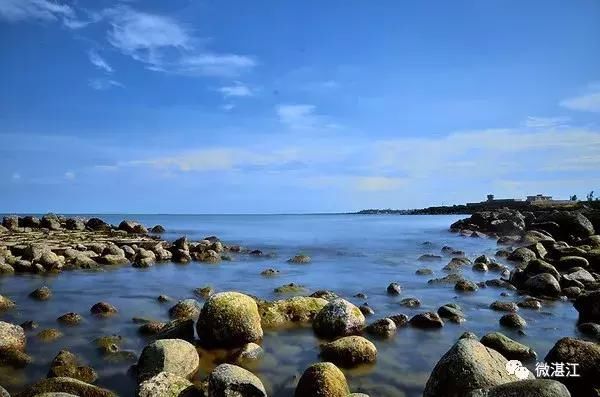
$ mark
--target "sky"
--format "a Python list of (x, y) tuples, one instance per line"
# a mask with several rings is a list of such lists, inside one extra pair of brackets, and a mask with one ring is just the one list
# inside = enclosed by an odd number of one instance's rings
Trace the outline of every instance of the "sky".
[(366, 208), (413, 208), (484, 200), (486, 194), (509, 198), (541, 193), (564, 199), (574, 194), (582, 199), (591, 189), (600, 193), (600, 3), (596, 0), (437, 0), (429, 1), (301, 0), (154, 0), (134, 1), (0, 0), (0, 212), (125, 213), (290, 213), (355, 211)]

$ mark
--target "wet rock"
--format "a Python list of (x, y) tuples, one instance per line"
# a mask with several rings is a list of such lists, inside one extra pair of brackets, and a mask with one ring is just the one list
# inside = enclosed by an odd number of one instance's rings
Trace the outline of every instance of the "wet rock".
[(419, 307), (421, 304), (420, 300), (416, 298), (406, 298), (399, 301), (400, 305), (412, 308)]
[(0, 321), (0, 350), (10, 350), (25, 351), (26, 339), (25, 333), (22, 327), (6, 322)]
[(172, 300), (169, 296), (165, 295), (159, 295), (157, 298), (158, 301), (162, 303), (170, 302)]
[(509, 360), (518, 360), (523, 361), (534, 360), (537, 356), (534, 350), (510, 338), (499, 332), (494, 332), (486, 334), (481, 340), (481, 343), (487, 347), (495, 350), (500, 353)]
[(97, 258), (97, 261), (102, 264), (112, 266), (116, 266), (125, 264), (129, 263), (129, 260), (123, 255), (107, 254)]
[[(156, 335), (162, 330), (166, 323), (157, 321), (151, 321), (141, 325), (138, 329), (138, 332), (142, 335), (148, 335), (146, 336)], [(169, 338), (164, 338), (167, 339)]]
[(454, 273), (444, 277), (435, 279), (428, 280), (428, 284), (456, 284), (458, 281), (465, 280), (461, 275)]
[(333, 363), (342, 367), (349, 368), (362, 364), (372, 363), (376, 361), (377, 354), (377, 350), (374, 344), (361, 336), (347, 336), (326, 344), (321, 345), (321, 355), (322, 359)]
[(192, 342), (194, 341), (194, 320), (190, 318), (185, 319), (177, 319), (170, 321), (163, 325), (155, 337), (157, 339), (180, 339)]
[(31, 292), (29, 295), (31, 298), (42, 301), (50, 299), (52, 295), (52, 291), (46, 286), (43, 286)]
[(61, 350), (51, 363), (47, 378), (66, 377), (76, 379), (88, 383), (92, 383), (96, 381), (98, 376), (92, 367), (82, 365), (77, 357), (72, 353), (66, 350)]
[(81, 231), (85, 230), (86, 226), (83, 220), (76, 218), (68, 218), (65, 223), (65, 225), (66, 229), (74, 231)]
[(427, 268), (421, 268), (416, 270), (415, 274), (420, 275), (432, 275), (433, 273), (433, 271), (431, 269)]
[(151, 233), (156, 234), (161, 234), (166, 232), (166, 230), (163, 226), (159, 225), (154, 225), (150, 230)]
[[(142, 248), (138, 248), (135, 255), (133, 259), (134, 263), (133, 262), (133, 267), (142, 268), (146, 268), (152, 266), (157, 260), (157, 255), (153, 251)], [(168, 250), (160, 249), (159, 252), (162, 253), (164, 250), (164, 254), (161, 254), (164, 259), (165, 258), (171, 256), (170, 251), (167, 255)]]
[(201, 298), (206, 299), (212, 295), (215, 291), (213, 287), (209, 285), (206, 285), (206, 286), (199, 288), (194, 289), (194, 294)]
[(117, 395), (109, 390), (98, 387), (82, 381), (66, 377), (56, 377), (52, 378), (48, 378), (40, 381), (31, 386), (24, 391), (16, 395), (16, 397), (34, 397), (48, 393), (66, 393), (70, 395), (85, 397), (117, 397)]
[(522, 263), (525, 263), (530, 261), (536, 259), (536, 253), (531, 250), (525, 247), (520, 247), (511, 252), (511, 254), (506, 258), (509, 260)]
[(545, 357), (544, 361), (548, 363), (564, 363), (577, 364), (577, 373), (580, 377), (556, 377), (552, 379), (558, 380), (565, 385), (573, 396), (596, 396), (598, 388), (600, 390), (600, 344), (571, 338), (562, 338), (556, 342), (554, 346)]
[(547, 221), (556, 222), (560, 227), (560, 237), (568, 237), (572, 236), (576, 237), (585, 238), (594, 234), (594, 228), (589, 219), (579, 212), (557, 211), (555, 212), (544, 216), (539, 220), (547, 222)]
[(109, 303), (105, 302), (98, 302), (91, 307), (90, 312), (95, 315), (101, 317), (109, 317), (114, 315), (118, 313), (118, 312), (117, 308)]
[(583, 323), (578, 325), (578, 330), (583, 334), (596, 339), (600, 339), (600, 324), (598, 324), (589, 322), (587, 323)]
[[(26, 331), (30, 331), (38, 328), (39, 326), (40, 325), (36, 322), (31, 320), (30, 320), (23, 322), (20, 326)], [(1, 332), (0, 334), (1, 336)]]
[(229, 364), (221, 364), (212, 371), (208, 378), (208, 397), (215, 397), (248, 396), (257, 397), (268, 397), (265, 389), (260, 379), (250, 372), (240, 367)]
[(397, 315), (392, 315), (386, 318), (392, 319), (391, 320), (396, 324), (396, 328), (405, 326), (408, 324), (409, 320), (408, 316), (404, 314), (395, 314)]
[(313, 364), (306, 369), (300, 379), (295, 392), (295, 397), (347, 397), (349, 393), (348, 385), (344, 375), (333, 363), (327, 362)]
[(188, 380), (182, 377), (169, 372), (161, 372), (153, 377), (143, 382), (138, 386), (137, 395), (139, 397), (174, 397), (183, 396), (187, 390), (193, 389), (193, 384)]
[(497, 311), (512, 312), (514, 312), (518, 311), (518, 307), (514, 302), (494, 301), (490, 306), (491, 309)]
[(301, 264), (305, 264), (310, 262), (311, 260), (310, 256), (302, 254), (301, 254), (293, 257), (288, 260), (289, 263)]
[(9, 264), (5, 263), (2, 262), (2, 258), (0, 256), (0, 275), (5, 274), (13, 274), (15, 271), (14, 267)]
[(389, 284), (387, 288), (387, 293), (391, 295), (398, 295), (400, 294), (402, 290), (400, 284), (396, 283), (397, 282), (393, 282)]
[(569, 279), (577, 281), (585, 285), (593, 283), (596, 281), (593, 275), (586, 270), (582, 268), (573, 268), (568, 271), (568, 274), (562, 276)]
[(541, 296), (558, 297), (561, 292), (561, 288), (559, 283), (553, 275), (549, 273), (543, 273), (535, 276), (531, 277), (525, 282), (524, 287), (530, 293), (535, 296)]
[(600, 291), (594, 291), (579, 296), (576, 300), (574, 304), (575, 309), (579, 312), (579, 322), (593, 322), (600, 323)]
[(276, 293), (283, 294), (298, 294), (305, 291), (305, 287), (301, 285), (294, 283), (288, 283), (290, 284), (283, 285), (274, 289), (275, 294)]
[[(170, 251), (165, 248), (162, 243), (160, 243), (155, 245), (152, 249), (152, 251), (157, 261), (167, 261), (172, 259), (173, 255)], [(150, 254), (146, 254), (146, 262), (150, 261), (152, 256)]]
[(313, 323), (313, 328), (316, 334), (322, 337), (331, 338), (339, 336), (346, 336), (355, 334), (360, 332), (364, 326), (365, 320), (364, 316), (360, 310), (351, 303), (343, 299), (339, 298), (328, 303), (316, 316)]
[(243, 346), (236, 354), (236, 362), (241, 362), (254, 361), (259, 359), (263, 357), (265, 353), (263, 348), (259, 345), (251, 342)]
[[(515, 375), (510, 375), (506, 369), (507, 360), (499, 353), (486, 347), (478, 341), (470, 338), (462, 338), (437, 362), (426, 384), (423, 397), (463, 397), (473, 390), (492, 387), (519, 380)], [(530, 378), (534, 377), (529, 373)]]
[(318, 290), (310, 295), (310, 297), (316, 298), (320, 298), (324, 299), (328, 301), (331, 301), (340, 297), (335, 293), (331, 291), (325, 290)]
[(0, 349), (0, 367), (7, 366), (19, 369), (23, 368), (30, 364), (33, 360), (29, 355), (22, 351), (13, 349)]
[(534, 379), (507, 383), (487, 389), (479, 389), (470, 393), (465, 397), (571, 397), (571, 395), (566, 387), (561, 382), (545, 379)]
[(53, 328), (49, 328), (41, 331), (36, 335), (39, 340), (43, 342), (52, 342), (58, 339), (63, 337), (64, 335), (60, 330)]
[(375, 312), (369, 305), (365, 304), (359, 306), (360, 311), (366, 316), (374, 315), (375, 313)]
[(535, 310), (540, 310), (542, 307), (542, 302), (538, 299), (531, 297), (527, 297), (517, 303), (518, 307), (530, 309)]
[(409, 322), (413, 327), (426, 329), (431, 328), (441, 328), (444, 324), (442, 320), (438, 314), (433, 312), (427, 312), (421, 313), (416, 315), (411, 318)]
[(120, 348), (120, 344), (122, 343), (122, 337), (118, 335), (109, 335), (103, 336), (98, 338), (94, 340), (94, 343), (102, 354), (110, 354), (118, 352)]
[(473, 271), (482, 272), (486, 272), (490, 269), (488, 269), (488, 265), (484, 263), (475, 263), (472, 268)]
[(249, 342), (256, 342), (262, 339), (263, 333), (261, 325), (261, 319), (256, 302), (249, 296), (236, 292), (221, 292), (213, 295), (207, 300), (202, 309), (197, 325), (198, 334), (202, 340), (210, 344), (229, 346), (241, 346)]
[(174, 319), (187, 319), (189, 318), (196, 319), (200, 313), (201, 308), (199, 303), (194, 299), (184, 299), (184, 300), (177, 302), (174, 306), (169, 309), (169, 316)]
[(263, 270), (260, 274), (263, 276), (268, 276), (266, 277), (278, 275), (280, 272), (279, 270), (271, 268)]
[(567, 287), (562, 290), (562, 294), (568, 298), (570, 299), (574, 299), (578, 297), (578, 296), (582, 294), (582, 289), (578, 287)]
[(511, 290), (516, 290), (516, 287), (504, 280), (500, 279), (491, 279), (485, 281), (485, 285), (491, 287), (499, 288), (503, 288)]
[(293, 323), (305, 323), (313, 320), (316, 316), (329, 302), (325, 299), (314, 297), (292, 297), (292, 298), (270, 302), (266, 301), (262, 301), (258, 303), (259, 315), (260, 313), (262, 326), (266, 328), (273, 328), (289, 326)]
[(75, 326), (79, 324), (83, 321), (83, 317), (79, 314), (74, 312), (69, 312), (64, 314), (57, 318), (57, 321), (62, 324), (69, 326)]
[(455, 285), (454, 289), (457, 291), (466, 292), (473, 292), (478, 290), (479, 289), (477, 285), (473, 282), (468, 280), (459, 280)]
[(18, 216), (7, 216), (3, 217), (2, 225), (9, 230), (17, 230), (19, 227), (19, 220)]
[(13, 308), (17, 305), (12, 300), (4, 296), (0, 295), (0, 311), (8, 310)]
[(462, 339), (469, 339), (478, 340), (478, 338), (476, 334), (472, 332), (468, 331), (464, 331), (459, 338), (459, 340)]
[(500, 325), (501, 325), (508, 328), (520, 329), (525, 328), (527, 324), (526, 322), (522, 317), (515, 313), (509, 313), (507, 314), (502, 316), (499, 321)]
[(186, 341), (177, 339), (160, 339), (146, 346), (143, 350), (138, 361), (137, 368), (139, 381), (143, 381), (151, 378), (157, 375), (161, 372), (168, 372), (187, 379), (191, 378), (195, 373), (199, 366), (199, 357), (194, 345)]
[(447, 304), (440, 307), (437, 312), (440, 317), (451, 320), (452, 322), (459, 323), (463, 322), (465, 320), (465, 316), (461, 309), (458, 305), (454, 304)]
[(365, 329), (366, 332), (372, 335), (382, 338), (388, 338), (392, 336), (396, 333), (397, 327), (395, 323), (392, 319), (386, 318), (376, 320), (376, 321), (368, 325)]
[(464, 267), (469, 266), (471, 265), (471, 261), (466, 258), (452, 258), (448, 264), (441, 269), (448, 272), (459, 272)]
[(53, 214), (49, 214), (45, 215), (41, 218), (40, 225), (42, 228), (46, 228), (52, 230), (60, 230), (61, 228), (61, 224), (57, 216)]
[(578, 267), (587, 268), (589, 267), (589, 262), (586, 258), (577, 256), (562, 256), (556, 264), (556, 267), (561, 270), (564, 271), (568, 270), (574, 267)]
[(126, 233), (145, 234), (148, 232), (146, 228), (138, 222), (129, 220), (124, 220), (118, 225), (118, 230), (122, 230), (128, 232)]

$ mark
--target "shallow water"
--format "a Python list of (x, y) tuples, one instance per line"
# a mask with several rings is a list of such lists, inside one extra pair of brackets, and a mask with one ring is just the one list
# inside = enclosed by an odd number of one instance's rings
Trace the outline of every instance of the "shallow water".
[[(105, 361), (91, 342), (99, 336), (117, 334), (123, 337), (122, 349), (140, 353), (147, 340), (137, 333), (138, 326), (131, 317), (143, 317), (166, 321), (171, 303), (161, 304), (155, 298), (163, 293), (175, 299), (194, 298), (193, 289), (209, 284), (219, 291), (235, 290), (268, 299), (283, 298), (272, 291), (275, 287), (292, 282), (304, 285), (309, 292), (321, 289), (331, 290), (358, 305), (367, 301), (376, 313), (368, 321), (398, 313), (410, 315), (429, 310), (436, 311), (442, 304), (453, 302), (460, 304), (468, 320), (459, 325), (448, 322), (442, 329), (425, 331), (404, 327), (390, 340), (370, 339), (376, 344), (379, 353), (376, 365), (345, 371), (353, 391), (382, 397), (421, 396), (430, 371), (441, 356), (465, 330), (481, 336), (488, 332), (501, 330), (498, 320), (504, 314), (488, 309), (489, 304), (496, 299), (518, 301), (520, 297), (511, 292), (509, 297), (499, 296), (505, 289), (485, 288), (471, 294), (457, 294), (451, 285), (429, 285), (426, 280), (447, 275), (442, 269), (451, 258), (444, 256), (440, 262), (420, 262), (415, 259), (425, 253), (440, 254), (441, 246), (448, 245), (464, 251), (471, 260), (483, 253), (493, 255), (497, 248), (495, 240), (461, 237), (448, 231), (448, 226), (461, 217), (454, 216), (277, 215), (108, 215), (100, 217), (115, 224), (125, 218), (136, 219), (148, 226), (162, 224), (168, 231), (163, 238), (174, 239), (184, 234), (194, 241), (214, 234), (226, 243), (259, 249), (274, 256), (258, 258), (234, 254), (232, 262), (223, 262), (217, 265), (193, 262), (186, 265), (162, 263), (148, 269), (138, 269), (127, 266), (110, 268), (102, 272), (74, 271), (48, 277), (33, 275), (4, 276), (0, 278), (0, 294), (10, 297), (19, 306), (14, 310), (0, 314), (1, 320), (19, 324), (27, 320), (35, 320), (41, 327), (29, 333), (27, 351), (36, 361), (24, 370), (0, 369), (0, 384), (13, 393), (46, 375), (50, 362), (60, 349), (68, 349), (78, 354), (98, 372), (100, 377), (96, 384), (109, 388), (124, 396), (134, 396), (135, 381), (126, 373), (132, 361), (118, 363)], [(318, 360), (319, 342), (309, 326), (277, 332), (267, 331), (262, 344), (268, 354), (251, 368), (263, 381), (271, 397), (292, 396), (296, 379), (308, 365)], [(541, 311), (519, 310), (528, 323), (525, 336), (503, 328), (505, 334), (534, 348), (541, 361), (558, 338), (576, 335), (576, 312), (569, 302), (545, 303)], [(89, 308), (101, 299), (119, 307), (119, 315), (108, 319), (96, 319), (89, 314)], [(223, 351), (200, 351), (202, 367), (196, 379), (203, 379), (212, 367), (226, 359)], [(32, 335), (47, 327), (58, 327), (66, 336), (51, 343), (42, 343)], [(71, 328), (59, 325), (55, 319), (70, 310), (84, 315), (85, 323)], [(55, 295), (49, 300), (41, 303), (28, 298), (29, 292), (43, 285), (49, 286)], [(290, 264), (285, 261), (299, 252), (308, 253), (313, 258), (310, 264)], [(464, 273), (470, 280), (481, 281), (498, 277), (497, 273), (476, 273), (467, 268)], [(401, 306), (399, 300), (414, 296), (422, 301), (421, 307), (414, 309)], [(386, 295), (386, 286), (393, 281), (399, 282), (403, 288), (401, 296)], [(268, 278), (260, 276), (260, 271), (270, 267), (280, 269), (280, 275)], [(416, 276), (415, 270), (422, 267), (434, 269), (434, 276)], [(359, 292), (366, 294), (367, 300), (352, 297)]]

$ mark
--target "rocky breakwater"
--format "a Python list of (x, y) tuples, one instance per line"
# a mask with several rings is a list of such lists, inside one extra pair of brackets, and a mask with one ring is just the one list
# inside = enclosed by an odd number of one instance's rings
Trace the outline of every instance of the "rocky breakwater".
[(230, 259), (230, 253), (251, 253), (236, 246), (227, 246), (216, 237), (212, 236), (197, 242), (190, 242), (185, 236), (171, 242), (162, 239), (159, 234), (165, 231), (164, 227), (157, 225), (149, 229), (137, 221), (125, 220), (118, 225), (111, 225), (98, 218), (83, 219), (79, 218), (67, 218), (59, 215), (49, 214), (39, 218), (32, 216), (5, 216), (0, 227), (0, 274), (27, 273), (58, 273), (65, 270), (80, 269), (100, 269), (105, 266), (126, 265), (141, 268), (152, 266), (156, 262), (172, 261), (180, 263), (195, 261), (214, 263)]

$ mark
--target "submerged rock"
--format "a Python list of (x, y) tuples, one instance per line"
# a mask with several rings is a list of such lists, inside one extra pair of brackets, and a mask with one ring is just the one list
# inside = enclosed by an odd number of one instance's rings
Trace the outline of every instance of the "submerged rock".
[(400, 285), (398, 283), (394, 282), (390, 283), (387, 288), (387, 293), (391, 295), (398, 295), (400, 294), (402, 290)]
[(92, 306), (90, 310), (91, 313), (97, 316), (104, 317), (108, 317), (117, 314), (118, 312), (117, 308), (109, 303), (105, 302), (99, 302)]
[(41, 331), (36, 335), (38, 339), (43, 342), (52, 342), (58, 339), (63, 337), (64, 335), (60, 330), (53, 328), (49, 328)]
[(176, 319), (188, 319), (190, 318), (194, 319), (198, 317), (200, 313), (201, 309), (200, 304), (194, 299), (186, 299), (179, 302), (169, 309), (169, 314), (171, 318)]
[(509, 328), (521, 329), (526, 327), (527, 323), (526, 322), (522, 317), (515, 313), (509, 313), (507, 314), (502, 316), (499, 321), (500, 325)]
[(299, 255), (297, 255), (289, 259), (288, 262), (298, 264), (305, 264), (311, 262), (311, 257), (307, 255), (301, 254)]
[(321, 356), (324, 360), (329, 361), (339, 366), (349, 368), (361, 364), (371, 363), (376, 361), (377, 354), (377, 350), (374, 344), (361, 336), (347, 336), (326, 344), (321, 345)]
[(57, 318), (57, 321), (62, 324), (69, 326), (74, 326), (79, 324), (83, 321), (83, 317), (79, 313), (69, 312), (64, 314)]
[(332, 363), (327, 362), (313, 364), (305, 370), (298, 383), (295, 393), (295, 397), (347, 397), (350, 391), (344, 374)]
[(52, 291), (46, 286), (43, 286), (33, 291), (29, 294), (30, 297), (37, 300), (44, 301), (50, 299), (52, 295)]
[(72, 353), (66, 350), (61, 350), (51, 363), (50, 369), (47, 376), (48, 378), (63, 377), (67, 377), (79, 380), (87, 383), (91, 383), (95, 382), (98, 376), (94, 369), (88, 366), (81, 365), (78, 358)]
[(17, 305), (12, 300), (4, 296), (0, 295), (0, 311), (11, 309), (15, 307)]
[(256, 301), (249, 296), (236, 292), (221, 292), (213, 295), (207, 300), (202, 308), (200, 316), (197, 323), (197, 332), (201, 339), (207, 343), (217, 345), (233, 347), (237, 346), (241, 346), (249, 342), (256, 342), (262, 339), (263, 333), (261, 325), (261, 319)]
[(410, 319), (410, 323), (413, 327), (420, 328), (441, 328), (444, 324), (442, 320), (438, 314), (433, 312), (424, 312), (426, 313), (421, 313), (414, 316)]
[[(469, 338), (462, 338), (437, 362), (426, 384), (423, 397), (463, 397), (473, 390), (484, 388), (488, 388), (519, 380), (515, 375), (510, 375), (506, 369), (507, 360), (498, 352), (485, 346), (476, 340)], [(534, 377), (528, 370), (530, 379)]]
[(518, 307), (514, 302), (494, 301), (490, 306), (491, 309), (497, 311), (512, 312), (514, 312), (518, 311)]
[(313, 328), (316, 334), (323, 337), (330, 338), (341, 336), (346, 336), (359, 333), (362, 329), (365, 322), (365, 318), (361, 311), (351, 303), (343, 299), (339, 298), (328, 303), (316, 316), (313, 323)]

